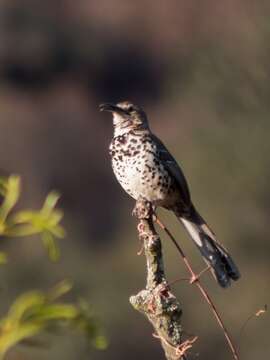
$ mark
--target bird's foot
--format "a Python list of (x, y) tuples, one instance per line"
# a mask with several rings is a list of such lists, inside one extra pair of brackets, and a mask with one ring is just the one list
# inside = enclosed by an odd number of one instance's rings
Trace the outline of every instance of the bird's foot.
[(152, 214), (153, 210), (152, 209), (152, 204), (148, 201), (144, 199), (138, 199), (132, 212), (132, 216), (134, 216), (138, 218), (139, 219), (149, 219)]

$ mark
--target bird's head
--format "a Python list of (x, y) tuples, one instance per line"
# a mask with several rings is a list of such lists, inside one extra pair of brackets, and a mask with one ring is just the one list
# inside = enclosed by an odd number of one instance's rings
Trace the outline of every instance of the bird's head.
[(131, 130), (141, 130), (148, 129), (148, 124), (147, 117), (144, 111), (139, 107), (135, 105), (128, 101), (124, 101), (115, 105), (110, 103), (100, 104), (100, 111), (107, 111), (112, 112), (113, 116), (113, 122), (116, 134), (121, 135), (130, 131)]

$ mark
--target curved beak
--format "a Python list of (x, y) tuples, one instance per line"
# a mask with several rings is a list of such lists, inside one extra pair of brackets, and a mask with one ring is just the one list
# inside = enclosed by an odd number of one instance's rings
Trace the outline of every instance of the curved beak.
[(116, 105), (109, 103), (102, 103), (104, 104), (100, 104), (99, 107), (100, 111), (116, 112), (117, 113), (125, 115), (125, 111)]

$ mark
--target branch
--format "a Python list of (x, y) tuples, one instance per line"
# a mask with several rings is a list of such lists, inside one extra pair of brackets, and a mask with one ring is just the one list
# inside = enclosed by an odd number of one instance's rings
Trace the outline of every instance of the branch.
[(229, 333), (213, 301), (205, 288), (200, 281), (200, 275), (210, 268), (208, 267), (204, 270), (198, 275), (195, 274), (190, 263), (179, 244), (177, 242), (169, 230), (159, 219), (155, 214), (155, 220), (160, 227), (165, 231), (176, 247), (182, 258), (187, 268), (191, 275), (190, 284), (195, 284), (210, 307), (218, 323), (222, 330), (233, 357), (235, 360), (239, 360), (238, 352), (230, 334)]
[(181, 315), (182, 313), (180, 305), (176, 298), (171, 292), (167, 281), (165, 275), (163, 263), (161, 243), (159, 236), (156, 232), (153, 223), (153, 210), (151, 204), (143, 200), (138, 200), (133, 213), (139, 219), (138, 230), (140, 239), (143, 243), (146, 258), (147, 268), (147, 280), (146, 289), (142, 290), (136, 295), (131, 297), (130, 301), (134, 308), (144, 314), (153, 326), (155, 330), (155, 337), (160, 340), (166, 356), (167, 360), (187, 359), (186, 352), (191, 347), (196, 338), (182, 342), (182, 338)]

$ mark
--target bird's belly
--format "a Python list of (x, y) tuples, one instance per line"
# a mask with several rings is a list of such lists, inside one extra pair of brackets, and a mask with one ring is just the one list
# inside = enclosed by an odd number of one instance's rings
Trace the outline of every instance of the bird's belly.
[(131, 157), (123, 157), (120, 162), (118, 158), (113, 159), (112, 162), (114, 172), (119, 182), (125, 191), (136, 200), (140, 198), (143, 198), (157, 205), (165, 206), (175, 201), (174, 199), (176, 195), (175, 187), (173, 186), (171, 178), (167, 171), (162, 164), (158, 164), (152, 159), (143, 159), (141, 156), (137, 158), (133, 156)]

